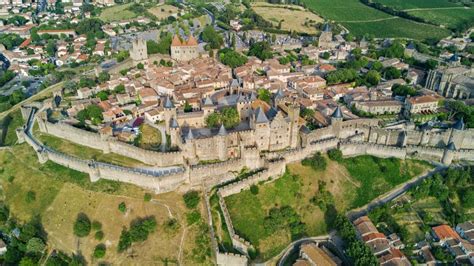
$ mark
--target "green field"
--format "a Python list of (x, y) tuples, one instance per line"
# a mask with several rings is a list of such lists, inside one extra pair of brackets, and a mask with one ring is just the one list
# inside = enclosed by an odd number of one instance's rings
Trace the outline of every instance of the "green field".
[(403, 10), (410, 14), (424, 19), (432, 23), (443, 25), (447, 27), (454, 28), (458, 25), (465, 22), (474, 21), (474, 8), (465, 7), (462, 3), (457, 3), (446, 0), (375, 0), (375, 1), (397, 10)]
[(264, 221), (270, 209), (274, 207), (290, 206), (294, 208), (300, 216), (302, 221), (306, 226), (306, 234), (310, 236), (325, 235), (328, 230), (327, 220), (329, 214), (320, 209), (317, 204), (311, 203), (311, 199), (318, 194), (319, 181), (324, 181), (328, 192), (333, 196), (336, 209), (342, 213), (352, 208), (361, 206), (411, 178), (422, 173), (431, 167), (427, 163), (409, 160), (403, 161), (396, 159), (381, 159), (370, 156), (360, 156), (345, 159), (340, 163), (328, 160), (328, 168), (323, 171), (316, 171), (309, 167), (296, 163), (287, 166), (288, 172), (272, 183), (259, 186), (259, 191), (257, 195), (252, 194), (249, 189), (225, 198), (235, 229), (238, 234), (251, 242), (256, 247), (259, 256), (256, 261), (264, 261), (278, 254), (286, 245), (292, 241), (289, 229), (281, 230), (276, 233), (271, 233), (264, 229)]
[(436, 26), (418, 23), (410, 20), (395, 17), (365, 5), (357, 0), (303, 0), (307, 7), (328, 20), (336, 22), (341, 24), (351, 32), (358, 36), (369, 34), (379, 38), (387, 38), (387, 37), (420, 39), (433, 38), (438, 38), (448, 36), (450, 32), (448, 30), (440, 28)]
[(126, 10), (134, 3), (127, 3), (129, 4), (117, 5), (110, 7), (108, 7), (103, 10), (102, 11), (99, 17), (102, 21), (107, 22), (118, 21), (130, 19), (137, 17), (138, 15), (133, 12), (129, 10)]
[(373, 2), (384, 4), (384, 5), (392, 7), (399, 10), (413, 9), (424, 8), (437, 8), (456, 7), (463, 6), (459, 3), (457, 3), (446, 0), (373, 0)]

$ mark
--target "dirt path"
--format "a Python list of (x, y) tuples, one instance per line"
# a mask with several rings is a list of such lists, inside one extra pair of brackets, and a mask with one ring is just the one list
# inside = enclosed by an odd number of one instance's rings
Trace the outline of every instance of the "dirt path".
[(409, 9), (401, 10), (405, 12), (418, 11), (424, 11), (441, 10), (448, 10), (465, 9), (471, 9), (468, 7), (440, 7), (436, 8), (419, 8)]
[(345, 21), (336, 21), (339, 23), (360, 23), (377, 22), (389, 20), (397, 19), (400, 17), (393, 16), (392, 17), (384, 18), (369, 20), (361, 20)]

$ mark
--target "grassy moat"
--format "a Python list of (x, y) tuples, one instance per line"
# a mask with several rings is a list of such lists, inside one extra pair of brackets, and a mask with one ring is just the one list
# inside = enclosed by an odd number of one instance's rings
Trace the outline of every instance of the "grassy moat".
[[(300, 163), (294, 163), (287, 166), (287, 172), (280, 178), (270, 183), (259, 185), (258, 192), (247, 190), (225, 198), (236, 232), (241, 236), (250, 241), (257, 249), (257, 261), (265, 261), (276, 255), (292, 241), (305, 235), (310, 236), (325, 235), (329, 230), (327, 222), (330, 218), (327, 211), (329, 203), (333, 203), (337, 211), (341, 212), (362, 206), (400, 184), (429, 170), (431, 166), (424, 162), (412, 160), (401, 160), (393, 158), (382, 159), (371, 156), (359, 156), (343, 159), (338, 162), (327, 159), (327, 166), (325, 170), (315, 170), (309, 166), (305, 166)], [(275, 222), (269, 220), (278, 220), (279, 215), (288, 220), (294, 220), (298, 222), (291, 224), (287, 224), (275, 230)], [(272, 208), (275, 215), (269, 215)]]

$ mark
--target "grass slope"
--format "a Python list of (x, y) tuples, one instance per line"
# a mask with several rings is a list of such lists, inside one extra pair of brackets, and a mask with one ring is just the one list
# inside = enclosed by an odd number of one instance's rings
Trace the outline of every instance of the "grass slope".
[(5, 119), (0, 120), (0, 146), (8, 146), (13, 145), (17, 142), (16, 129), (19, 127), (23, 126), (24, 122), (20, 110), (18, 110), (11, 113), (4, 118)]
[(449, 35), (449, 31), (435, 26), (418, 23), (405, 19), (397, 18), (385, 13), (367, 6), (356, 0), (303, 0), (306, 6), (318, 14), (327, 19), (340, 23), (353, 33), (357, 35), (370, 34), (376, 37), (383, 38), (389, 37), (400, 38), (404, 38), (423, 39), (437, 37), (443, 37)]
[(106, 154), (99, 150), (76, 144), (70, 141), (50, 135), (45, 133), (41, 133), (37, 132), (35, 134), (42, 143), (58, 151), (84, 159), (93, 160), (110, 163), (123, 166), (134, 167), (141, 166), (145, 165), (142, 162), (126, 157), (113, 153), (108, 153)]
[[(188, 211), (184, 205), (181, 195), (177, 193), (170, 193), (153, 196), (154, 201), (148, 202), (143, 201), (144, 193), (153, 193), (132, 185), (104, 180), (93, 183), (89, 181), (88, 175), (69, 169), (51, 162), (41, 165), (37, 160), (35, 152), (26, 144), (13, 146), (12, 151), (6, 150), (0, 150), (0, 173), (1, 195), (9, 207), (12, 215), (20, 221), (27, 221), (36, 216), (40, 217), (48, 236), (48, 246), (52, 249), (57, 249), (69, 253), (73, 252), (82, 254), (90, 264), (98, 264), (105, 261), (111, 264), (126, 265), (146, 265), (172, 263), (177, 262), (180, 251), (183, 264), (192, 265), (197, 264), (192, 258), (193, 251), (196, 247), (196, 238), (202, 233), (198, 225), (186, 226), (185, 216)], [(157, 231), (151, 234), (147, 241), (135, 244), (129, 252), (117, 253), (116, 249), (119, 237), (123, 227), (129, 227), (130, 222), (137, 217), (155, 216), (158, 223)], [(73, 235), (73, 222), (80, 211), (86, 213), (91, 220), (96, 220), (102, 223), (102, 229), (105, 235), (104, 239), (100, 242), (94, 239), (94, 232), (84, 238), (79, 239)], [(92, 254), (94, 247), (100, 243), (105, 243), (107, 247), (106, 257), (100, 261), (94, 260)], [(169, 211), (173, 217), (177, 219), (180, 226), (177, 231), (171, 233), (166, 229), (164, 224), (170, 216)], [(123, 215), (118, 209), (118, 204), (124, 201), (127, 207), (127, 212)], [(35, 195), (34, 201), (27, 201), (27, 195), (31, 190)], [(212, 264), (207, 259), (203, 264)], [(201, 215), (205, 215), (201, 204)], [(183, 237), (183, 231), (186, 227), (186, 232)]]
[(271, 208), (289, 205), (296, 210), (307, 227), (307, 235), (314, 236), (326, 234), (328, 230), (324, 212), (317, 206), (309, 202), (318, 190), (318, 184), (320, 180), (326, 182), (327, 190), (333, 195), (336, 209), (342, 212), (348, 209), (364, 205), (387, 191), (430, 168), (426, 163), (415, 161), (403, 161), (396, 159), (381, 159), (369, 156), (361, 156), (346, 159), (340, 164), (333, 161), (328, 161), (328, 168), (324, 171), (316, 171), (309, 167), (296, 163), (288, 165), (288, 171), (285, 175), (271, 183), (260, 185), (258, 194), (254, 195), (248, 189), (225, 199), (236, 231), (243, 237), (251, 242), (257, 249), (259, 253), (258, 261), (264, 261), (276, 255), (291, 242), (289, 229), (280, 231), (276, 234), (269, 234), (264, 227), (264, 220)]

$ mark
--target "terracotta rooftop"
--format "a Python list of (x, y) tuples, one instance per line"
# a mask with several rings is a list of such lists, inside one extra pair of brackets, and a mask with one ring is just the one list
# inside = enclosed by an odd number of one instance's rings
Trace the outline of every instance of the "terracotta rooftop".
[(460, 239), (460, 236), (448, 225), (441, 225), (432, 228), (433, 231), (440, 240), (453, 239)]
[(189, 36), (187, 41), (185, 40), (181, 40), (179, 36), (177, 35), (175, 35), (172, 40), (171, 46), (197, 46), (198, 44), (197, 40), (191, 35)]

